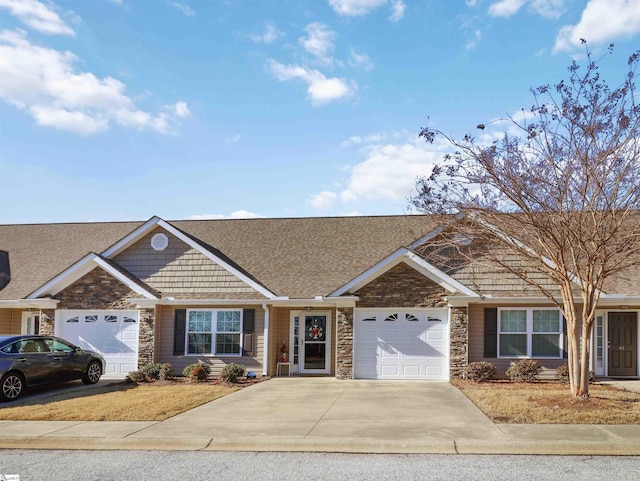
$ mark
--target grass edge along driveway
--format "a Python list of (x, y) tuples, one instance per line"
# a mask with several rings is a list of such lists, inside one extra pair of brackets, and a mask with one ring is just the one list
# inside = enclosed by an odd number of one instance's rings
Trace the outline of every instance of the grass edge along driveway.
[(140, 384), (125, 381), (116, 382), (87, 391), (64, 392), (36, 400), (13, 403), (0, 403), (0, 420), (81, 421), (161, 421), (236, 391), (241, 387), (207, 383), (158, 383)]
[(633, 392), (595, 383), (590, 386), (591, 397), (587, 400), (576, 399), (570, 393), (568, 385), (551, 381), (542, 381), (530, 383), (521, 383), (506, 381), (492, 381), (477, 383), (472, 381), (454, 380), (451, 383), (460, 390), (486, 415), (495, 423), (516, 424), (640, 424), (640, 393)]

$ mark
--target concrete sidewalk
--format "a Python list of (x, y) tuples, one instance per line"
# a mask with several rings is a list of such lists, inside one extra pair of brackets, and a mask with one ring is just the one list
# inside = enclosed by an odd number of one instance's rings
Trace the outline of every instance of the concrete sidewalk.
[(257, 384), (162, 422), (78, 422), (0, 421), (0, 448), (57, 449), (298, 451), (321, 452), (372, 453), (519, 454), (640, 455), (640, 425), (609, 426), (587, 425), (496, 425), (485, 416), (463, 394), (446, 382), (340, 381), (329, 378), (278, 378)]

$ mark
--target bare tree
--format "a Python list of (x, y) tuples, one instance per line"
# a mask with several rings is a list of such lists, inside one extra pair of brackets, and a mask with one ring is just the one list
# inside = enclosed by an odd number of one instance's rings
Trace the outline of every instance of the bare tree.
[[(581, 67), (574, 61), (569, 68), (569, 80), (532, 89), (534, 104), (520, 116), (504, 119), (507, 133), (498, 140), (488, 141), (485, 134), (479, 140), (467, 134), (460, 141), (428, 126), (421, 130), (420, 136), (431, 144), (438, 134), (451, 143), (455, 151), (434, 167), (430, 175), (417, 179), (416, 194), (409, 200), (418, 210), (432, 214), (456, 214), (467, 221), (450, 224), (454, 235), (441, 236), (450, 251), (455, 248), (458, 265), (461, 257), (488, 260), (543, 294), (557, 307), (567, 320), (568, 360), (571, 393), (580, 398), (589, 397), (589, 364), (593, 323), (598, 302), (608, 282), (640, 265), (640, 100), (634, 85), (640, 50), (629, 57), (627, 74), (619, 87), (612, 89), (601, 79), (598, 69), (603, 57), (595, 61), (586, 46), (586, 66)], [(461, 248), (460, 235), (483, 247), (479, 249)]]

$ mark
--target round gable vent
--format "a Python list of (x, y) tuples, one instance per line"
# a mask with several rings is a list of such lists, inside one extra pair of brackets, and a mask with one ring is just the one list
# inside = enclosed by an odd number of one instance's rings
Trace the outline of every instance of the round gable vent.
[(163, 233), (156, 233), (151, 239), (151, 244), (152, 248), (156, 251), (162, 251), (166, 249), (168, 245), (169, 241), (167, 236)]

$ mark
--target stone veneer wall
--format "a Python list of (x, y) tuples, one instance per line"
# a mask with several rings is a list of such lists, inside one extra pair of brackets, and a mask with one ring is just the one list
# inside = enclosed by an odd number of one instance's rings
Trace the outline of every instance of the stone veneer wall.
[[(138, 310), (135, 304), (129, 303), (130, 298), (140, 296), (127, 286), (114, 278), (100, 267), (97, 267), (87, 274), (55, 295), (55, 299), (59, 300), (58, 309), (69, 309), (132, 310)], [(139, 330), (138, 363), (139, 367), (152, 362), (154, 358), (154, 335), (155, 309), (139, 309)], [(40, 324), (40, 333), (44, 335), (53, 335), (55, 310), (42, 310), (43, 315)]]
[(446, 307), (448, 302), (444, 299), (448, 292), (439, 285), (404, 263), (400, 263), (354, 293), (361, 298), (356, 307)]
[(352, 379), (353, 375), (353, 332), (354, 308), (337, 308), (336, 314), (337, 326), (337, 336), (336, 347), (337, 351), (336, 368), (336, 379)]
[(468, 364), (469, 354), (468, 345), (469, 341), (468, 336), (468, 309), (465, 307), (453, 307), (450, 311), (450, 378), (462, 378), (464, 374), (465, 369)]

